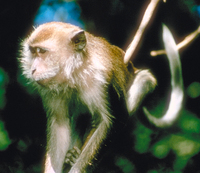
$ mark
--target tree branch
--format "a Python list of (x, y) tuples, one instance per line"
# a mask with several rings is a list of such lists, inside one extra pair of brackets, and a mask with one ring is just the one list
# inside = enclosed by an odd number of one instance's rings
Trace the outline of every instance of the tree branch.
[[(186, 36), (184, 40), (178, 44), (177, 43), (176, 49), (179, 50), (184, 47), (186, 46), (194, 40), (198, 35), (199, 33), (200, 35), (200, 26), (196, 29), (198, 30), (196, 30), (187, 36)], [(166, 54), (166, 51), (164, 50), (158, 50), (156, 51), (151, 51), (150, 54), (152, 56), (156, 56), (164, 54)]]
[(126, 51), (126, 53), (124, 59), (124, 63), (127, 63), (130, 59), (137, 47), (146, 28), (153, 14), (153, 12), (154, 12), (157, 5), (160, 0), (151, 0), (151, 1), (148, 6), (144, 14), (143, 18), (137, 31), (131, 43)]

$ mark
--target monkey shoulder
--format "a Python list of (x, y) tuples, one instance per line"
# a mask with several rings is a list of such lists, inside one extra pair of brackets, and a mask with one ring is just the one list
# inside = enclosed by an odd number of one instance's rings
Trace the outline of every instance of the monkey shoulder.
[(128, 70), (127, 65), (123, 63), (124, 56), (125, 54), (123, 50), (117, 46), (113, 45), (110, 44), (106, 39), (99, 37), (94, 37), (96, 38), (92, 40), (96, 40), (94, 44), (95, 44), (94, 48), (97, 45), (99, 45), (97, 51), (100, 51), (96, 53), (99, 54), (101, 51), (102, 53), (101, 57), (99, 57), (102, 61), (103, 65), (104, 63), (106, 67), (105, 69), (107, 70), (106, 73), (108, 76), (109, 83), (110, 83), (117, 94), (117, 95), (121, 97), (124, 93), (125, 92), (126, 84), (131, 74)]

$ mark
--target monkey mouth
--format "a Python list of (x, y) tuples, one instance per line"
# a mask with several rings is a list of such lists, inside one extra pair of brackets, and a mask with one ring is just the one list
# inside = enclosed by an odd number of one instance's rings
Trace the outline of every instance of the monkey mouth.
[(32, 74), (33, 80), (39, 84), (43, 84), (42, 85), (49, 83), (49, 81), (57, 75), (58, 70), (51, 70), (44, 72), (34, 71)]
[(55, 75), (46, 75), (44, 74), (41, 76), (42, 75), (38, 76), (34, 76), (33, 74), (33, 77), (34, 81), (41, 85), (43, 85), (47, 84), (51, 81), (54, 76), (55, 78)]
[(43, 85), (43, 86), (48, 83), (49, 83), (50, 79), (48, 78), (44, 79), (35, 80), (39, 85)]

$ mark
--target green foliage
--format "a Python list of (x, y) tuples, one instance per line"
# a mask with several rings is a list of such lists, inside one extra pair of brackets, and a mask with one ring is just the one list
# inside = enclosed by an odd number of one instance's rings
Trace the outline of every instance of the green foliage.
[[(5, 95), (6, 91), (6, 85), (8, 84), (9, 80), (8, 76), (5, 71), (1, 68), (0, 69), (0, 110), (1, 110), (5, 107), (6, 103), (6, 99)], [(8, 132), (6, 131), (4, 127), (4, 124), (1, 120), (0, 123), (0, 150), (6, 150), (11, 143), (11, 141), (8, 136)]]
[[(167, 157), (171, 153), (175, 154), (175, 158), (176, 159), (172, 160), (173, 166), (171, 169), (166, 167), (161, 169), (168, 169), (168, 171), (160, 171), (159, 168), (149, 171), (150, 173), (163, 172), (172, 172), (176, 173), (180, 172), (181, 173), (188, 164), (192, 157), (196, 155), (200, 152), (200, 119), (195, 115), (187, 110), (183, 110), (177, 123), (174, 128), (178, 128), (178, 132), (172, 132), (165, 130), (159, 132), (153, 131), (144, 126), (138, 122), (133, 134), (134, 134), (135, 142), (134, 146), (135, 150), (139, 153), (151, 153), (153, 158), (154, 157), (159, 159), (163, 159)], [(161, 104), (156, 109), (163, 109), (163, 103), (159, 103)], [(155, 139), (155, 136), (159, 136), (159, 138)], [(161, 138), (159, 135), (157, 134), (161, 134)], [(157, 112), (155, 109), (154, 113)], [(151, 137), (154, 136), (154, 138)]]
[(200, 119), (198, 118), (197, 117), (197, 116), (190, 112), (186, 110), (184, 110), (183, 112), (182, 110), (182, 115), (181, 115), (179, 120), (178, 123), (178, 124), (182, 131), (186, 134), (192, 134), (190, 133), (196, 134), (200, 134)]
[(168, 154), (170, 150), (169, 142), (167, 141), (169, 141), (169, 137), (166, 137), (164, 138), (153, 145), (151, 151), (154, 156), (160, 159), (161, 159), (165, 158)]
[(5, 95), (6, 91), (6, 86), (9, 81), (8, 75), (6, 73), (1, 67), (0, 70), (0, 109), (3, 109), (5, 107), (6, 103), (6, 99)]
[(143, 125), (139, 123), (138, 122), (136, 129), (135, 128), (133, 135), (134, 133), (135, 139), (135, 147), (134, 145), (135, 150), (139, 153), (144, 153), (148, 151), (151, 140), (151, 138), (152, 130), (149, 129)]
[(0, 150), (6, 150), (11, 143), (11, 140), (9, 139), (8, 132), (5, 130), (4, 125), (4, 124), (1, 120), (0, 123)]
[(122, 157), (121, 157), (117, 159), (115, 164), (120, 167), (123, 171), (125, 173), (131, 173), (135, 172), (135, 168), (133, 164), (127, 159)]
[(192, 83), (191, 83), (187, 89), (187, 93), (189, 97), (190, 96), (192, 98), (196, 98), (200, 96), (200, 83), (198, 82), (194, 82)]

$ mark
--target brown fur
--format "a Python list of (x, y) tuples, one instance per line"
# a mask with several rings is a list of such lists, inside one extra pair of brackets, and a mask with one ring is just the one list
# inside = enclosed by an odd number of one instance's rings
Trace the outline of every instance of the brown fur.
[[(110, 88), (113, 88), (118, 97), (118, 102), (123, 101), (130, 113), (134, 112), (141, 102), (144, 96), (155, 87), (155, 79), (149, 72), (144, 71), (143, 75), (146, 74), (145, 82), (138, 74), (136, 85), (133, 81), (136, 72), (132, 65), (126, 66), (123, 61), (124, 53), (121, 49), (108, 43), (105, 39), (91, 35), (77, 27), (69, 24), (58, 22), (52, 22), (40, 26), (27, 38), (23, 44), (24, 48), (21, 60), (24, 75), (27, 77), (38, 90), (43, 100), (44, 106), (47, 112), (48, 121), (47, 128), (47, 150), (45, 166), (45, 173), (61, 173), (66, 154), (74, 147), (82, 148), (82, 152), (75, 163), (70, 170), (70, 173), (83, 173), (88, 165), (94, 158), (110, 130), (113, 122), (115, 118), (112, 114), (115, 110), (110, 101), (112, 100), (109, 95)], [(91, 131), (86, 130), (83, 138), (78, 132), (77, 134), (76, 121), (82, 114), (90, 114), (92, 121), (89, 128)], [(36, 50), (36, 53), (31, 53), (30, 49)], [(135, 85), (129, 90), (127, 86)], [(129, 97), (137, 99), (137, 101), (129, 99)], [(148, 86), (144, 87), (147, 80)], [(132, 91), (133, 87), (138, 92)]]

